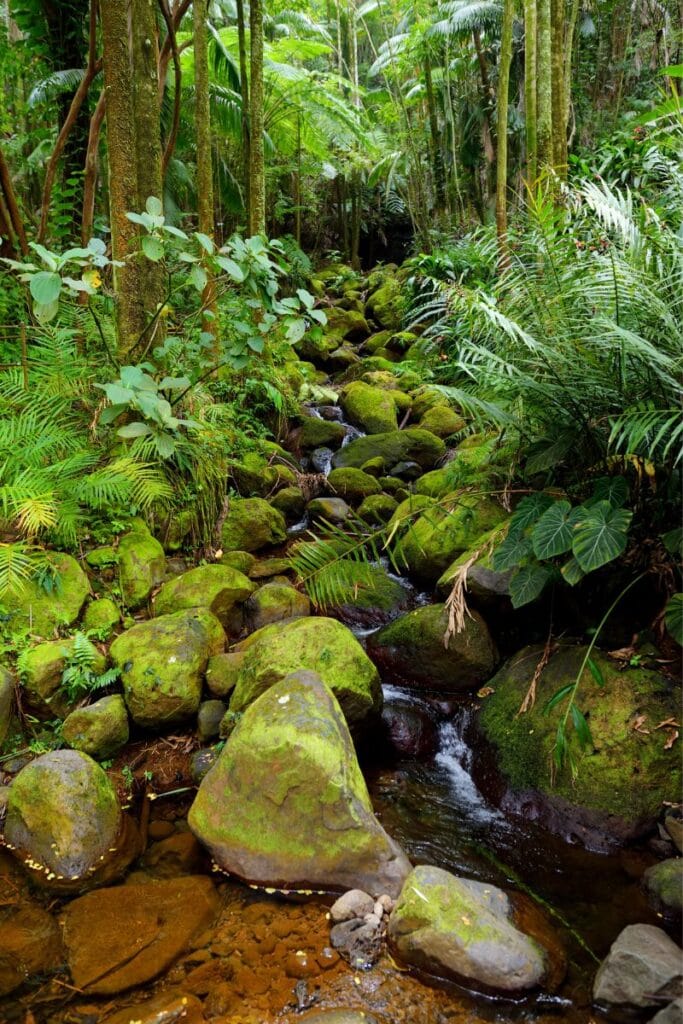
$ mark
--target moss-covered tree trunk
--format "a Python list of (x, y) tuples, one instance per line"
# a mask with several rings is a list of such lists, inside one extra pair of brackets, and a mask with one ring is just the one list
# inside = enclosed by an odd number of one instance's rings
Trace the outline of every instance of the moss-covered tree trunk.
[(434, 180), (434, 184), (437, 210), (441, 213), (446, 209), (446, 191), (445, 174), (442, 145), (439, 130), (436, 103), (433, 84), (432, 67), (429, 53), (425, 51), (424, 62), (425, 90), (427, 105), (431, 145), (431, 152)]
[(525, 28), (524, 43), (525, 79), (525, 125), (526, 147), (526, 173), (528, 185), (533, 185), (537, 176), (537, 15), (536, 0), (524, 0), (524, 24)]
[(565, 177), (567, 161), (567, 152), (564, 89), (564, 66), (565, 20), (564, 16), (565, 0), (551, 0), (551, 69), (553, 165), (558, 174)]
[(496, 223), (499, 245), (501, 266), (506, 266), (508, 257), (507, 242), (507, 182), (508, 148), (507, 130), (510, 70), (512, 59), (512, 41), (514, 6), (514, 0), (505, 0), (504, 6), (500, 56), (497, 107)]
[(552, 102), (552, 57), (551, 34), (551, 0), (537, 0), (537, 155), (539, 172), (553, 167)]
[[(208, 0), (193, 0), (193, 33), (194, 47), (196, 156), (197, 172), (196, 176), (198, 223), (199, 231), (214, 239), (214, 207), (211, 124), (209, 94), (208, 41), (207, 23), (208, 15)], [(207, 283), (203, 296), (204, 309), (210, 315), (204, 318), (203, 329), (214, 336), (214, 356), (218, 358), (215, 289), (211, 273), (207, 267)]]
[(236, 0), (236, 4), (241, 97), (241, 126), (243, 185), (243, 198), (247, 225), (250, 226), (250, 191), (249, 187), (250, 161), (249, 89), (247, 57), (246, 50), (246, 32), (244, 8), (244, 0)]
[(250, 159), (249, 176), (250, 234), (265, 234), (266, 226), (264, 129), (263, 38), (263, 0), (252, 0), (250, 7)]

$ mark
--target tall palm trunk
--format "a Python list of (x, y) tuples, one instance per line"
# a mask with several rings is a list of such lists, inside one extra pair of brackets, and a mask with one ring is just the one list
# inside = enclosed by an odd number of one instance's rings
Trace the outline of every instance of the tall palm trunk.
[(265, 234), (266, 205), (265, 200), (264, 110), (263, 65), (264, 48), (263, 25), (263, 0), (251, 0), (250, 9), (250, 155), (249, 178), (250, 213), (250, 234)]
[(428, 52), (425, 52), (424, 59), (425, 88), (431, 144), (431, 151), (436, 199), (436, 204), (439, 212), (444, 212), (446, 205), (446, 192), (443, 153), (439, 131), (436, 104), (433, 84), (431, 60)]

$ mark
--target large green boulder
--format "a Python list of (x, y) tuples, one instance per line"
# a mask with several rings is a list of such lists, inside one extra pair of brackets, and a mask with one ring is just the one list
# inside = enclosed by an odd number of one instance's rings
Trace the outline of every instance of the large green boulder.
[(536, 941), (515, 927), (512, 904), (504, 892), (492, 885), (457, 877), (439, 868), (425, 865), (415, 868), (407, 879), (389, 921), (388, 938), (395, 953), (406, 963), (430, 974), (466, 983), (468, 987), (503, 993), (524, 992), (540, 985), (547, 973), (547, 951)]
[(209, 658), (225, 650), (225, 634), (219, 620), (207, 609), (195, 609), (161, 616), (134, 626), (119, 636), (111, 646), (110, 653), (114, 664), (120, 669), (126, 705), (133, 720), (141, 727), (156, 730), (185, 721), (197, 714), (202, 692), (202, 680)]
[(251, 883), (289, 889), (364, 890), (376, 896), (385, 893), (396, 896), (411, 867), (400, 847), (386, 834), (376, 819), (344, 716), (335, 696), (314, 672), (300, 671), (274, 682), (245, 712), (210, 772), (203, 780), (188, 817), (189, 826), (222, 869)]
[(340, 397), (340, 404), (350, 422), (370, 434), (378, 434), (397, 430), (398, 426), (396, 406), (390, 391), (372, 386), (361, 381), (355, 381), (346, 386), (343, 390)]
[(12, 717), (14, 701), (14, 689), (15, 687), (13, 675), (6, 669), (0, 666), (0, 748), (8, 733)]
[(66, 743), (72, 748), (87, 754), (97, 760), (108, 758), (128, 742), (129, 734), (128, 717), (123, 697), (118, 694), (103, 697), (94, 703), (71, 712), (63, 722), (62, 735)]
[(198, 607), (208, 608), (226, 627), (230, 614), (237, 605), (242, 604), (256, 589), (255, 585), (239, 571), (222, 564), (213, 564), (196, 567), (165, 583), (156, 596), (154, 603), (155, 615), (163, 615), (186, 609)]
[(463, 430), (466, 424), (464, 419), (448, 406), (436, 405), (425, 413), (419, 421), (419, 427), (430, 431), (440, 438), (447, 438)]
[(283, 515), (262, 498), (231, 498), (227, 515), (223, 524), (221, 534), (222, 547), (224, 551), (238, 550), (252, 553), (268, 546), (283, 543), (286, 538), (286, 524)]
[(230, 703), (230, 712), (241, 713), (262, 693), (291, 673), (301, 669), (317, 672), (339, 701), (349, 722), (358, 723), (368, 715), (381, 709), (382, 695), (378, 672), (351, 631), (337, 620), (324, 617), (307, 617), (284, 623), (277, 623), (260, 629), (237, 646), (245, 655)]
[(308, 616), (311, 610), (310, 602), (307, 596), (295, 589), (291, 584), (272, 581), (259, 588), (248, 601), (245, 610), (250, 628), (254, 630), (260, 629), (270, 624), (287, 619), (291, 619)]
[(464, 629), (449, 637), (447, 645), (445, 639), (449, 621), (448, 612), (443, 604), (434, 604), (416, 609), (394, 620), (369, 638), (367, 650), (384, 675), (391, 680), (400, 679), (407, 684), (445, 692), (460, 692), (475, 689), (491, 676), (497, 661), (497, 651), (485, 622), (476, 611), (465, 617)]
[(381, 488), (376, 479), (360, 469), (348, 467), (331, 470), (328, 476), (328, 483), (335, 493), (352, 504), (357, 504), (370, 495), (375, 495), (381, 493)]
[(114, 629), (120, 624), (121, 618), (120, 610), (114, 601), (108, 597), (103, 597), (89, 602), (84, 615), (82, 624), (85, 631), (92, 631), (102, 638), (107, 638)]
[(335, 421), (327, 420), (311, 415), (303, 418), (302, 423), (295, 433), (296, 439), (300, 447), (306, 451), (322, 447), (338, 447), (344, 439), (346, 431), (343, 425)]
[(410, 528), (401, 536), (399, 559), (406, 567), (410, 574), (423, 581), (434, 583), (451, 563), (462, 553), (472, 547), (480, 536), (502, 522), (509, 515), (499, 504), (488, 498), (466, 494), (455, 494), (450, 498), (425, 509), (423, 513), (411, 523)]
[[(69, 706), (67, 697), (62, 687), (63, 674), (74, 652), (74, 638), (65, 638), (59, 640), (47, 641), (26, 650), (20, 657), (18, 666), (24, 694), (28, 703), (33, 709), (42, 713), (62, 717), (67, 713)], [(95, 645), (88, 641), (84, 641), (92, 658), (91, 669), (96, 676), (102, 674), (106, 667), (106, 659)]]
[(166, 558), (163, 547), (142, 523), (120, 538), (118, 550), (118, 560), (119, 576), (123, 601), (127, 607), (134, 610), (142, 606), (149, 598), (154, 590), (162, 581), (166, 566)]
[(388, 277), (377, 290), (372, 293), (366, 303), (366, 315), (371, 318), (383, 328), (393, 331), (400, 331), (405, 305), (400, 283), (394, 277)]
[[(599, 851), (638, 837), (654, 828), (665, 802), (680, 800), (681, 761), (675, 744), (666, 750), (665, 737), (657, 725), (680, 714), (680, 691), (664, 675), (642, 668), (621, 669), (620, 665), (595, 649), (591, 654), (591, 666), (585, 667), (574, 701), (590, 727), (590, 741), (582, 747), (569, 715), (565, 737), (568, 752), (562, 770), (550, 771), (556, 751), (558, 723), (565, 717), (569, 690), (575, 684), (586, 651), (585, 647), (561, 646), (536, 678), (544, 657), (543, 648), (525, 648), (504, 665), (490, 682), (492, 692), (485, 700), (476, 722), (495, 753), (495, 793), (502, 791), (498, 781), (502, 775), (506, 806), (526, 815), (531, 813), (551, 830)], [(534, 679), (536, 702), (525, 714), (518, 714)], [(563, 688), (566, 696), (549, 714), (544, 710), (548, 702)]]
[(26, 632), (45, 637), (53, 636), (58, 628), (72, 625), (78, 618), (90, 591), (88, 579), (78, 562), (70, 555), (60, 552), (51, 552), (46, 555), (46, 560), (53, 575), (54, 583), (48, 590), (36, 580), (25, 581), (22, 587), (5, 591), (0, 601), (0, 607), (6, 612), (8, 628), (17, 633)]
[(327, 333), (352, 342), (359, 342), (368, 337), (370, 330), (363, 313), (352, 309), (344, 309), (337, 307), (332, 307), (326, 311), (327, 319)]
[(57, 891), (81, 890), (107, 881), (121, 872), (137, 852), (130, 836), (130, 825), (122, 813), (113, 783), (99, 765), (86, 754), (73, 750), (58, 750), (38, 757), (21, 770), (10, 786), (4, 835), (8, 847), (39, 885)]
[(434, 466), (445, 453), (445, 443), (430, 432), (415, 428), (374, 434), (359, 438), (351, 442), (334, 455), (333, 464), (335, 468), (351, 467), (360, 468), (370, 459), (381, 457), (388, 473), (398, 463), (406, 461), (415, 461), (425, 470)]
[(362, 501), (357, 511), (358, 516), (370, 525), (375, 526), (380, 526), (385, 524), (392, 518), (398, 507), (398, 502), (391, 495), (385, 494), (376, 494), (369, 496)]
[(288, 521), (297, 521), (302, 517), (306, 506), (306, 499), (302, 490), (296, 486), (288, 486), (277, 492), (272, 498), (270, 502), (272, 507), (279, 511)]
[(493, 569), (493, 552), (506, 536), (508, 525), (503, 522), (477, 539), (472, 546), (449, 565), (437, 582), (437, 592), (445, 597), (451, 592), (455, 578), (466, 568), (466, 584), (468, 599), (472, 599), (477, 606), (485, 607), (492, 605), (500, 607), (500, 600), (509, 597), (509, 584), (514, 570), (500, 571)]

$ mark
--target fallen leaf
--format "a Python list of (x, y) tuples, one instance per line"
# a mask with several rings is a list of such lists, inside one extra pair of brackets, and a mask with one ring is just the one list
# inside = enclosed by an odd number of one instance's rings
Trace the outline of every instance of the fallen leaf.
[(489, 696), (495, 693), (495, 689), (490, 686), (485, 686), (478, 690), (476, 695), (480, 698), (484, 698)]
[(680, 728), (680, 724), (672, 717), (662, 721), (657, 725), (655, 727), (656, 730), (664, 728)]
[(650, 730), (643, 728), (644, 724), (647, 720), (647, 716), (641, 714), (636, 717), (633, 722), (632, 727), (633, 730), (642, 734), (646, 735), (650, 735)]
[(618, 649), (608, 652), (608, 656), (613, 659), (619, 661), (629, 662), (636, 652), (635, 648), (632, 646), (628, 646), (623, 648)]
[(667, 741), (665, 742), (664, 749), (667, 750), (671, 749), (676, 741), (679, 737), (679, 731), (675, 730), (669, 734)]

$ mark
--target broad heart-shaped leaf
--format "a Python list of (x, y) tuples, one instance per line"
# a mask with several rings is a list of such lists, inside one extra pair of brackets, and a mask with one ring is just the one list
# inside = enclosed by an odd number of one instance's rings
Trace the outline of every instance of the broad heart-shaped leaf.
[(571, 586), (576, 585), (586, 575), (573, 555), (561, 568), (560, 572), (567, 583)]
[(497, 572), (503, 572), (519, 566), (532, 554), (532, 545), (530, 539), (519, 534), (509, 535), (494, 549), (492, 557), (492, 567)]
[(104, 409), (100, 416), (99, 422), (103, 425), (107, 425), (113, 423), (122, 413), (128, 409), (128, 403), (112, 405)]
[(98, 255), (104, 255), (106, 252), (106, 244), (101, 238), (94, 237), (89, 240), (87, 248), (90, 253), (94, 253)]
[(157, 388), (157, 384), (149, 374), (145, 373), (141, 366), (124, 366), (120, 368), (120, 375), (121, 383), (126, 387), (134, 388), (140, 390), (156, 392)]
[(62, 285), (62, 280), (59, 274), (49, 271), (40, 271), (31, 277), (30, 282), (30, 292), (36, 304), (47, 307), (58, 300)]
[(306, 325), (305, 320), (298, 318), (290, 321), (286, 333), (286, 339), (292, 345), (297, 343), (303, 336), (306, 330)]
[(533, 528), (531, 537), (534, 553), (538, 559), (548, 559), (564, 553), (571, 550), (573, 538), (573, 531), (578, 519), (577, 515), (568, 501), (562, 500), (556, 502), (544, 512)]
[(617, 476), (613, 477), (601, 477), (595, 483), (592, 499), (585, 503), (589, 508), (599, 501), (606, 501), (614, 508), (621, 508), (627, 501), (629, 494), (628, 484), (626, 480), (623, 476)]
[(33, 308), (33, 313), (39, 323), (44, 324), (48, 323), (55, 318), (59, 310), (59, 301), (57, 300), (48, 304), (34, 303)]
[(195, 232), (194, 236), (205, 251), (209, 254), (213, 253), (215, 247), (211, 238), (207, 235), (201, 232)]
[(672, 637), (679, 645), (683, 646), (683, 593), (675, 593), (669, 600), (665, 609), (665, 621), (666, 629)]
[(600, 501), (588, 509), (586, 514), (575, 528), (572, 550), (583, 572), (590, 572), (615, 559), (625, 550), (627, 542), (627, 534), (633, 513), (624, 509), (614, 509), (608, 501)]
[(154, 235), (146, 235), (142, 237), (141, 245), (142, 251), (147, 258), (154, 262), (158, 262), (164, 257), (164, 247), (162, 242)]
[(114, 406), (119, 405), (124, 406), (129, 404), (135, 397), (134, 392), (128, 388), (116, 383), (110, 383), (102, 386), (109, 401)]
[(165, 431), (154, 434), (155, 444), (158, 455), (162, 458), (169, 458), (174, 454), (176, 447), (176, 442), (172, 435)]
[(533, 525), (545, 511), (549, 507), (553, 504), (553, 498), (541, 491), (527, 496), (520, 501), (510, 521), (509, 533), (520, 533), (529, 526)]
[(136, 421), (131, 423), (126, 424), (117, 430), (117, 436), (124, 438), (133, 438), (150, 435), (153, 432), (151, 427), (147, 424), (140, 421)]
[(260, 336), (256, 335), (257, 336), (252, 336), (247, 339), (248, 348), (257, 353), (261, 353), (264, 349), (265, 343), (264, 339)]
[(537, 564), (523, 566), (512, 576), (509, 586), (511, 601), (514, 609), (518, 608), (536, 599), (540, 594), (551, 577), (550, 571), (546, 568)]
[(145, 206), (147, 213), (154, 217), (163, 216), (163, 205), (160, 199), (154, 196), (149, 196), (146, 201)]
[(185, 376), (181, 377), (170, 377), (166, 376), (161, 380), (158, 386), (160, 390), (181, 390), (191, 386), (191, 382), (189, 378)]

